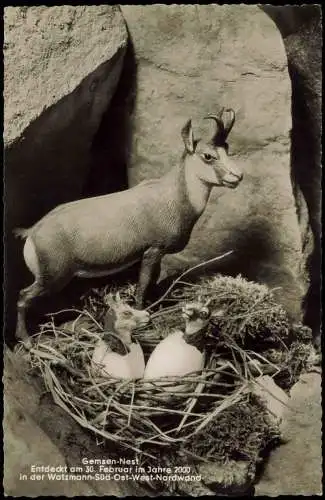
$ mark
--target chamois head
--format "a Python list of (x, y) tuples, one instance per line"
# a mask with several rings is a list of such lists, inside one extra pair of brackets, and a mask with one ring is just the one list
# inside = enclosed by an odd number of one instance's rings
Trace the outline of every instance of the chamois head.
[(185, 330), (186, 334), (190, 335), (196, 333), (201, 330), (208, 325), (211, 315), (211, 310), (209, 307), (210, 299), (204, 301), (200, 298), (196, 301), (190, 302), (185, 304), (182, 308), (182, 316), (185, 320)]
[(126, 344), (131, 344), (132, 340), (132, 332), (136, 329), (147, 324), (150, 319), (150, 314), (145, 310), (137, 310), (131, 307), (131, 306), (121, 299), (119, 293), (114, 296), (110, 294), (105, 297), (105, 302), (109, 307), (109, 309), (105, 316), (104, 323), (104, 327), (106, 330), (110, 329), (117, 333)]
[(243, 177), (242, 173), (228, 156), (228, 148), (227, 139), (235, 121), (235, 112), (231, 109), (222, 109), (218, 115), (210, 115), (203, 118), (215, 121), (215, 129), (213, 135), (204, 139), (195, 140), (193, 132), (191, 118), (186, 122), (181, 132), (187, 154), (185, 158), (186, 163), (195, 173), (205, 183), (217, 186), (225, 186), (231, 188), (237, 187)]

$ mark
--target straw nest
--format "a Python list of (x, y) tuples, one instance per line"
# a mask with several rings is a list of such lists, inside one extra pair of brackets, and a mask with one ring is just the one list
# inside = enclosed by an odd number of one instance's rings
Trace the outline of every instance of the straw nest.
[[(29, 354), (30, 363), (42, 377), (47, 388), (52, 393), (54, 400), (82, 426), (93, 432), (97, 439), (116, 450), (139, 458), (142, 465), (149, 463), (184, 463), (189, 460), (225, 463), (236, 460), (246, 461), (253, 472), (263, 449), (280, 438), (279, 429), (270, 418), (260, 399), (250, 389), (257, 375), (270, 374), (281, 388), (288, 390), (307, 366), (311, 347), (311, 334), (309, 329), (301, 325), (290, 325), (286, 312), (276, 301), (272, 292), (266, 286), (250, 282), (239, 276), (235, 278), (217, 275), (193, 283), (179, 282), (152, 315), (151, 323), (135, 333), (147, 359), (155, 345), (175, 328), (182, 328), (181, 308), (184, 302), (195, 300), (199, 296), (211, 299), (212, 310), (222, 310), (222, 314), (210, 322), (206, 348), (207, 356), (204, 370), (182, 377), (182, 390), (179, 379), (167, 378), (164, 385), (141, 380), (131, 381), (109, 378), (95, 378), (91, 372), (90, 363), (95, 343), (101, 337), (103, 316), (108, 309), (104, 298), (115, 290), (107, 288), (93, 290), (85, 297), (73, 323), (58, 325), (61, 313), (51, 316), (51, 321), (43, 325), (34, 337), (35, 343)], [(120, 296), (132, 305), (135, 291), (134, 284), (119, 289)]]

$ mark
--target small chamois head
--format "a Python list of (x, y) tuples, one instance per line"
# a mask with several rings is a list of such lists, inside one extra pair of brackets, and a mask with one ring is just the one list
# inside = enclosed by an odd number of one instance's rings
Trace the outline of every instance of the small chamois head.
[(208, 325), (211, 317), (211, 310), (209, 307), (210, 299), (203, 301), (200, 297), (197, 301), (193, 301), (185, 304), (182, 308), (182, 316), (185, 320), (185, 332), (188, 334), (193, 334), (201, 330)]
[(111, 293), (105, 297), (105, 302), (109, 307), (104, 320), (104, 328), (107, 330), (111, 330), (118, 334), (126, 344), (132, 344), (132, 332), (136, 329), (147, 324), (150, 319), (150, 314), (145, 310), (136, 310), (124, 301), (121, 298), (118, 292), (114, 297)]
[(215, 125), (215, 129), (212, 136), (201, 139), (195, 140), (192, 127), (192, 119), (188, 120), (182, 129), (181, 133), (184, 143), (186, 152), (185, 161), (188, 166), (196, 172), (197, 177), (201, 179), (205, 183), (216, 186), (225, 186), (231, 188), (237, 187), (243, 177), (242, 173), (228, 155), (228, 148), (227, 139), (235, 121), (235, 112), (231, 109), (222, 109), (218, 115), (208, 115), (204, 119), (214, 120)]

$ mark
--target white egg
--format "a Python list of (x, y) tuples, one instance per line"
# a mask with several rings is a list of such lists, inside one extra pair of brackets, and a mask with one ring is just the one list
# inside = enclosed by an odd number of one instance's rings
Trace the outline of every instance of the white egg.
[(127, 355), (130, 367), (131, 367), (132, 379), (138, 379), (143, 377), (145, 368), (145, 361), (143, 351), (139, 343), (137, 343), (133, 342), (130, 347), (130, 353), (128, 354)]
[(143, 352), (141, 346), (137, 343), (133, 343), (129, 345), (130, 352), (124, 355), (113, 352), (105, 341), (101, 340), (96, 344), (93, 354), (91, 365), (95, 375), (100, 375), (104, 377), (110, 377), (110, 376), (123, 379), (129, 379), (133, 380), (138, 378), (142, 378), (145, 367), (145, 362)]
[(144, 379), (153, 379), (168, 376), (184, 376), (192, 372), (202, 370), (204, 366), (204, 354), (194, 346), (189, 344), (185, 341), (183, 332), (178, 331), (169, 335), (159, 343), (153, 351), (147, 363), (144, 374)]

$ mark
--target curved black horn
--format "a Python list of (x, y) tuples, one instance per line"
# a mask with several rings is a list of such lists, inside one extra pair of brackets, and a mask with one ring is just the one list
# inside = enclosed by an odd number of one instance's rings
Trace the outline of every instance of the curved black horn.
[(216, 143), (225, 143), (230, 132), (234, 124), (235, 120), (235, 111), (230, 108), (222, 108), (218, 114), (219, 115), (209, 115), (204, 119), (212, 119), (216, 121), (218, 127), (214, 136), (213, 141)]
[(233, 109), (229, 108), (225, 109), (223, 109), (223, 114), (229, 115), (223, 118), (222, 119), (224, 126), (226, 135), (226, 139), (227, 138), (234, 124), (235, 120), (235, 112)]
[(222, 107), (218, 114), (218, 116), (222, 121), (222, 117), (225, 109), (226, 108)]
[(221, 141), (219, 142), (224, 142), (226, 136), (224, 124), (220, 114), (222, 115), (223, 111), (223, 109), (219, 114), (218, 116), (214, 115), (209, 115), (203, 118), (206, 119), (211, 119), (215, 121), (217, 125), (217, 128), (213, 139), (215, 143), (216, 142)]

